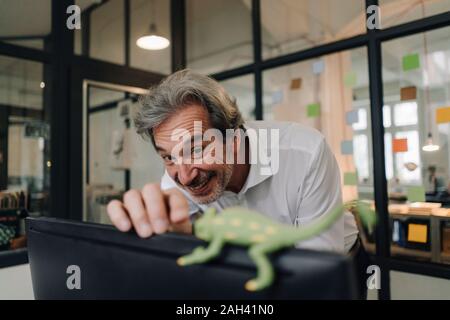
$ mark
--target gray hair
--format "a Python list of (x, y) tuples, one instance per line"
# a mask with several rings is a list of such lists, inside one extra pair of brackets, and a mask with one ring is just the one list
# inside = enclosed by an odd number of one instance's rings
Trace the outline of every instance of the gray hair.
[(182, 108), (194, 104), (198, 104), (205, 107), (208, 112), (212, 127), (221, 131), (225, 135), (227, 129), (236, 129), (243, 126), (244, 121), (236, 104), (236, 100), (230, 96), (218, 82), (210, 77), (196, 73), (190, 70), (186, 69), (177, 72), (169, 76), (157, 85), (150, 88), (149, 93), (140, 98), (141, 106), (136, 114), (134, 121), (138, 134), (149, 137), (154, 144), (153, 133), (153, 129)]

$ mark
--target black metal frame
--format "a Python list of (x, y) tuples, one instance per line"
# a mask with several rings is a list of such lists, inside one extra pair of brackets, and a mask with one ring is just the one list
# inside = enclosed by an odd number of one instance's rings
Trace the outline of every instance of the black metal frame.
[(8, 184), (8, 132), (9, 106), (0, 106), (0, 190), (6, 189)]
[[(367, 31), (368, 39), (368, 44), (369, 84), (371, 103), (371, 119), (373, 154), (378, 156), (373, 158), (374, 188), (374, 195), (379, 222), (380, 227), (377, 228), (376, 241), (376, 257), (389, 257), (391, 238), (389, 228), (389, 221), (387, 189), (387, 184), (385, 170), (384, 137), (383, 115), (382, 111), (383, 105), (382, 59), (381, 44), (376, 38), (377, 29)], [(379, 262), (381, 273), (381, 288), (389, 287), (389, 290), (380, 290), (379, 295), (380, 300), (390, 299), (390, 274), (388, 266)], [(378, 5), (378, 0), (367, 0), (366, 7), (370, 5)]]
[[(52, 0), (52, 33), (49, 39), (48, 50), (43, 51), (0, 42), (0, 54), (44, 63), (51, 76), (51, 84), (46, 92), (51, 100), (51, 109), (52, 147), (51, 202), (52, 216), (76, 219), (81, 219), (81, 180), (82, 164), (81, 160), (82, 122), (81, 108), (82, 104), (82, 80), (87, 79), (126, 85), (145, 86), (150, 82), (159, 81), (163, 75), (134, 69), (129, 66), (130, 0), (124, 0), (125, 24), (125, 67), (89, 58), (89, 28), (86, 28), (82, 56), (74, 56), (73, 51), (73, 32), (65, 27), (66, 8), (74, 2), (73, 0)], [(450, 12), (440, 14), (381, 30), (369, 30), (364, 34), (266, 60), (262, 60), (261, 17), (261, 0), (252, 0), (253, 51), (254, 63), (213, 74), (214, 78), (221, 81), (247, 75), (254, 75), (256, 119), (263, 119), (263, 72), (266, 70), (350, 49), (366, 47), (368, 51), (369, 84), (371, 108), (371, 120), (374, 162), (374, 195), (380, 220), (377, 230), (375, 262), (381, 267), (382, 281), (379, 299), (390, 299), (389, 271), (394, 270), (450, 279), (450, 267), (431, 263), (416, 262), (390, 257), (390, 235), (387, 205), (387, 185), (385, 177), (384, 134), (382, 110), (383, 102), (382, 60), (381, 50), (383, 42), (444, 27), (450, 26)], [(187, 67), (186, 46), (186, 0), (171, 0), (172, 71)], [(89, 13), (103, 4), (101, 3), (92, 8), (82, 16), (82, 23), (89, 25)], [(365, 0), (365, 6), (377, 5), (379, 0)]]

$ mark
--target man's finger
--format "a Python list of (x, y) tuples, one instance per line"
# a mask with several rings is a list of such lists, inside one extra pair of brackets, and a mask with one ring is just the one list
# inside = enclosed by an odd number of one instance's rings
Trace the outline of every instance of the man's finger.
[(159, 185), (157, 184), (148, 184), (144, 186), (142, 192), (142, 196), (144, 200), (145, 205), (148, 216), (153, 229), (158, 235), (167, 231), (169, 227), (169, 222), (167, 210), (164, 197)]
[(109, 217), (111, 221), (120, 231), (125, 232), (129, 231), (130, 230), (132, 225), (127, 213), (122, 203), (118, 200), (113, 200), (108, 204), (107, 208), (107, 212)]
[(178, 224), (189, 220), (189, 206), (187, 201), (183, 194), (179, 190), (175, 189), (169, 189), (164, 191), (164, 194), (169, 207), (170, 213), (170, 220), (172, 224)]
[(152, 228), (147, 216), (140, 192), (136, 190), (130, 190), (125, 193), (124, 198), (124, 204), (131, 218), (133, 224), (136, 231), (140, 237), (145, 238), (151, 236), (152, 232)]
[(182, 233), (187, 234), (192, 234), (193, 232), (192, 225), (189, 219), (181, 223), (176, 224), (172, 224), (169, 230), (172, 232)]

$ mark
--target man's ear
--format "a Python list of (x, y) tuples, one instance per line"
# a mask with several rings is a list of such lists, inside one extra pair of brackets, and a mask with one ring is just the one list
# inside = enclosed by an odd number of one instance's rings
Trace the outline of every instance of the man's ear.
[(234, 150), (233, 150), (236, 155), (237, 155), (238, 151), (239, 152), (242, 141), (242, 138), (240, 133), (238, 130), (238, 134), (235, 134), (234, 137), (234, 141), (233, 139), (234, 145)]
[(233, 153), (233, 159), (235, 164), (243, 164), (245, 163), (246, 153), (246, 147), (241, 145), (245, 143), (245, 133), (243, 129), (239, 128), (237, 128), (233, 137), (232, 143), (233, 147), (232, 151)]

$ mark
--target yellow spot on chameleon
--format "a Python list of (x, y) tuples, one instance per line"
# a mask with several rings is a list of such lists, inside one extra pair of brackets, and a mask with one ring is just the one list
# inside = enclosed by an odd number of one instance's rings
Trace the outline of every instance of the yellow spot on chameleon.
[(178, 259), (176, 260), (178, 261), (176, 261), (179, 266), (183, 266), (185, 263), (185, 259), (181, 257)]
[(258, 223), (252, 222), (249, 224), (251, 230), (257, 230), (261, 227), (260, 226)]
[(241, 226), (242, 223), (240, 219), (233, 219), (232, 221), (231, 219), (231, 225), (233, 226), (237, 226), (235, 227)]
[(213, 221), (214, 224), (219, 225), (223, 225), (224, 223), (224, 219), (222, 218), (215, 218)]
[(251, 237), (251, 240), (255, 242), (262, 242), (266, 239), (264, 235), (255, 235)]
[(245, 288), (249, 291), (254, 291), (258, 288), (257, 287), (256, 281), (252, 280), (248, 281), (245, 285)]
[(276, 233), (277, 231), (277, 229), (275, 227), (269, 226), (265, 229), (266, 234), (267, 234), (271, 235)]
[(224, 234), (225, 238), (225, 239), (229, 240), (233, 240), (237, 238), (235, 237), (237, 237), (235, 233), (231, 232), (227, 232)]

